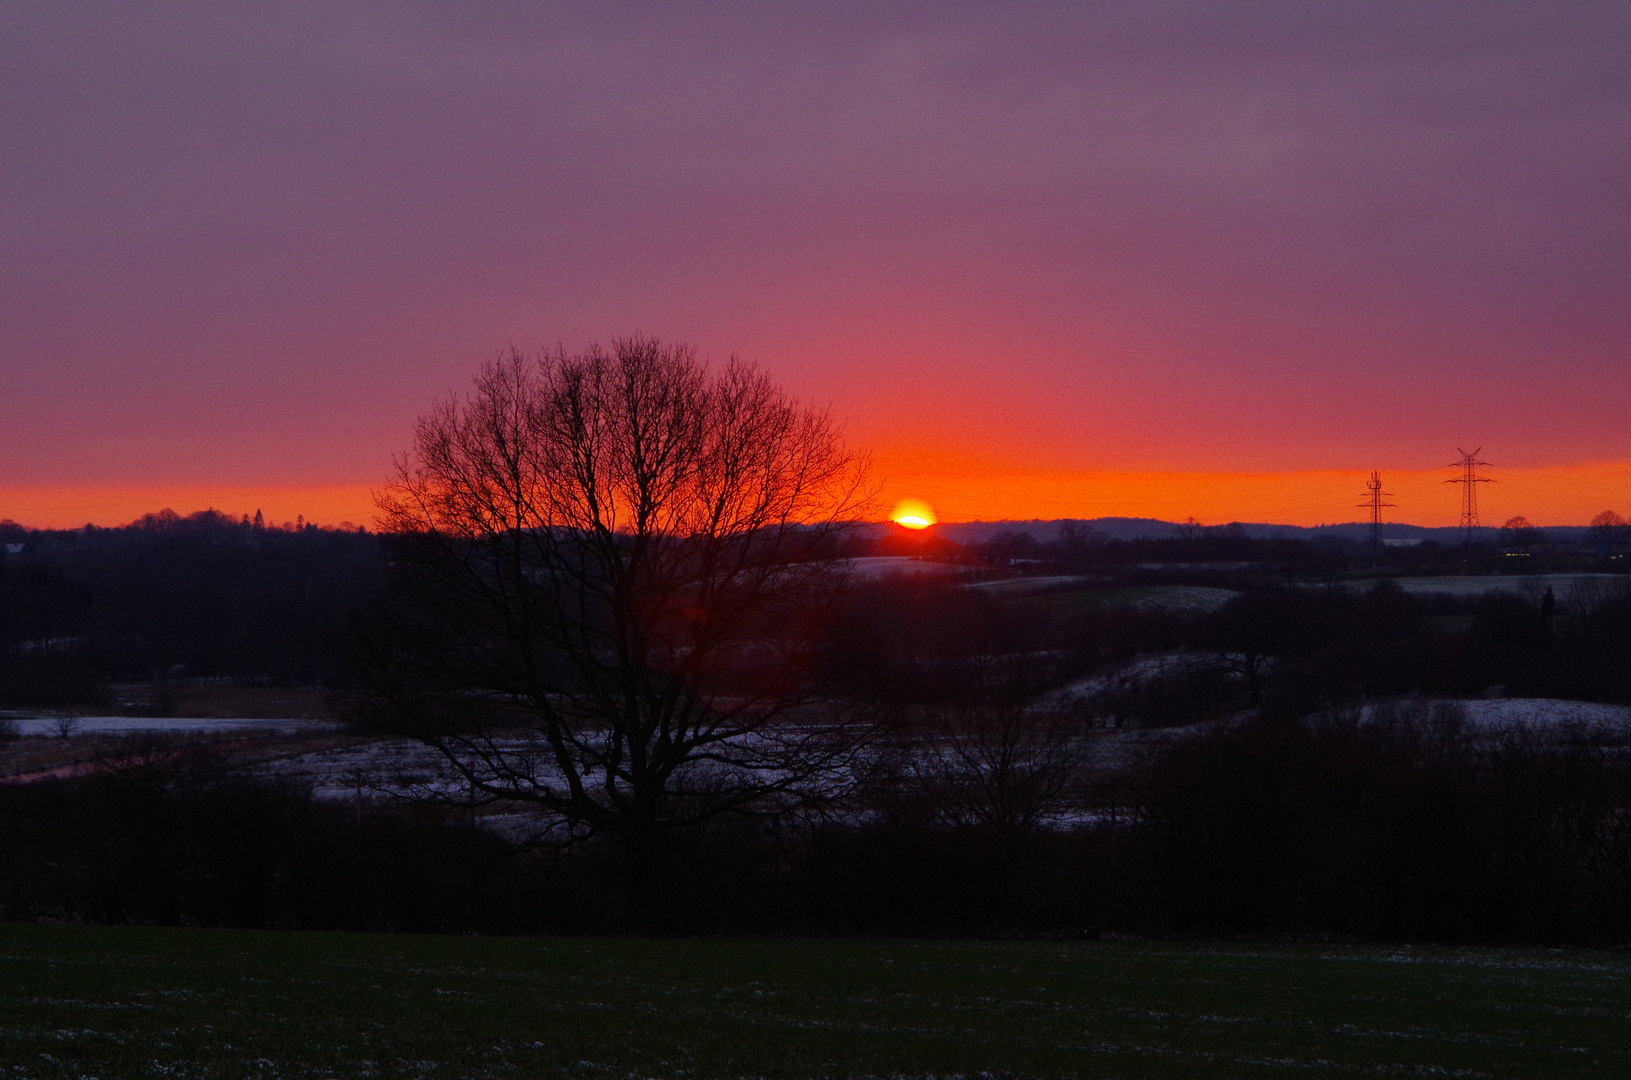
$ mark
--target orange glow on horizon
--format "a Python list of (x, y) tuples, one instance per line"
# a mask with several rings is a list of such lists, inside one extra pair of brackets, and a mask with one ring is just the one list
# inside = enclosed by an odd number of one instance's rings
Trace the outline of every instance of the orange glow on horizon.
[(374, 527), (377, 514), (371, 487), (364, 485), (256, 486), (155, 485), (31, 486), (0, 486), (0, 520), (10, 519), (32, 528), (69, 529), (91, 524), (100, 527), (118, 527), (167, 508), (184, 517), (210, 508), (236, 518), (261, 512), (268, 525), (280, 525), (301, 519), (327, 528), (348, 525)]
[[(1371, 467), (1259, 473), (1025, 470), (914, 451), (897, 455), (875, 454), (874, 466), (885, 501), (908, 492), (935, 505), (940, 522), (1126, 517), (1181, 521), (1193, 517), (1207, 524), (1240, 522), (1314, 526), (1364, 520), (1366, 512), (1359, 507)], [(1631, 460), (1528, 468), (1504, 467), (1486, 451), (1497, 466), (1481, 472), (1496, 482), (1481, 486), (1479, 497), (1481, 523), (1496, 526), (1519, 513), (1539, 525), (1586, 525), (1596, 513), (1609, 509), (1631, 517)], [(1445, 481), (1455, 474), (1449, 468), (1382, 469), (1382, 478), (1398, 507), (1389, 511), (1387, 521), (1427, 526), (1455, 526), (1460, 518), (1459, 490)]]
[[(880, 500), (895, 507), (888, 519), (919, 530), (938, 522), (1128, 517), (1181, 521), (1193, 517), (1209, 525), (1234, 521), (1309, 526), (1362, 520), (1359, 504), (1371, 467), (1292, 472), (1236, 473), (1022, 470), (998, 463), (916, 452), (874, 456), (873, 474), (881, 485)], [(113, 527), (168, 508), (183, 516), (209, 508), (237, 517), (261, 511), (267, 523), (280, 525), (298, 518), (329, 528), (347, 523), (374, 528), (377, 514), (370, 485), (298, 486), (112, 485), (0, 486), (0, 516), (34, 528)], [(1533, 468), (1502, 467), (1500, 456), (1484, 452), (1497, 465), (1482, 472), (1496, 482), (1479, 487), (1482, 523), (1497, 526), (1513, 515), (1523, 515), (1538, 526), (1587, 524), (1596, 513), (1611, 509), (1631, 518), (1631, 460)], [(1455, 526), (1459, 516), (1459, 489), (1443, 482), (1455, 474), (1451, 468), (1390, 469), (1383, 465), (1380, 471), (1395, 504), (1388, 520), (1427, 526)]]

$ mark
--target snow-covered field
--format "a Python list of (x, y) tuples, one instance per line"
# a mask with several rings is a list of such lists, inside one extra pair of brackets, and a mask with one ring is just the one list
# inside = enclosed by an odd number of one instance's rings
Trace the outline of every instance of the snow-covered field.
[(411, 740), (384, 739), (285, 755), (261, 762), (258, 771), (264, 774), (311, 784), (318, 796), (335, 797), (353, 794), (361, 788), (394, 790), (406, 786), (451, 782), (452, 771), (437, 751)]
[(1631, 706), (1552, 699), (1510, 698), (1464, 700), (1459, 702), (1465, 712), (1468, 723), (1481, 728), (1497, 729), (1524, 726), (1540, 729), (1577, 728), (1631, 731)]
[(1130, 596), (1128, 605), (1144, 609), (1202, 613), (1218, 610), (1241, 593), (1233, 590), (1208, 586), (1176, 585), (1148, 586), (1135, 590), (1128, 590), (1135, 595)]
[(892, 577), (950, 577), (970, 572), (971, 568), (966, 566), (933, 561), (907, 556), (872, 556), (845, 560), (845, 570), (852, 578), (862, 580), (874, 580)]
[(1194, 653), (1164, 653), (1143, 656), (1109, 670), (1096, 673), (1068, 684), (1045, 696), (1042, 704), (1067, 704), (1074, 699), (1088, 697), (1117, 686), (1186, 673), (1216, 662), (1210, 657)]
[(970, 583), (965, 588), (994, 592), (1004, 594), (1019, 594), (1042, 591), (1081, 582), (1088, 579), (1077, 576), (1063, 575), (1014, 578)]
[(178, 734), (201, 734), (237, 731), (277, 731), (284, 732), (333, 730), (335, 726), (331, 721), (277, 718), (252, 719), (238, 718), (172, 718), (158, 717), (51, 715), (9, 713), (0, 715), (0, 723), (10, 722), (17, 735), (28, 736), (67, 734), (74, 736), (85, 735), (160, 732)]
[[(1399, 588), (1408, 593), (1436, 593), (1464, 597), (1474, 597), (1494, 592), (1508, 592), (1536, 600), (1550, 588), (1559, 604), (1631, 591), (1631, 578), (1624, 575), (1587, 573), (1519, 576), (1467, 576), (1403, 577), (1392, 579)], [(1351, 587), (1372, 588), (1379, 578), (1350, 582)]]
[(1452, 719), (1473, 734), (1496, 734), (1524, 729), (1540, 737), (1587, 741), (1602, 740), (1617, 745), (1631, 734), (1631, 706), (1556, 699), (1524, 698), (1469, 699), (1400, 698), (1366, 705), (1359, 710), (1360, 723), (1368, 723), (1388, 717), (1408, 723), (1433, 724)]
[[(439, 753), (412, 740), (350, 737), (337, 733), (334, 724), (305, 720), (186, 719), (83, 717), (74, 736), (152, 731), (174, 734), (260, 733), (269, 737), (244, 744), (242, 763), (258, 773), (310, 784), (320, 798), (380, 797), (423, 785), (450, 791), (461, 783)], [(1631, 735), (1631, 706), (1549, 699), (1514, 698), (1455, 700), (1471, 729), (1493, 733), (1524, 727), (1541, 734), (1620, 740)], [(1114, 769), (1131, 761), (1151, 746), (1192, 736), (1211, 728), (1211, 722), (1186, 728), (1083, 730), (1085, 759), (1095, 769)], [(1071, 684), (1044, 699), (1052, 706), (1068, 705), (1072, 697), (1092, 694), (1116, 681), (1166, 676), (1207, 660), (1191, 653), (1144, 657), (1117, 670)], [(18, 722), (26, 736), (57, 736), (58, 732), (51, 718), (29, 718)], [(96, 764), (76, 761), (73, 766), (42, 770), (38, 775), (77, 775)], [(1413, 698), (1396, 703), (1415, 714)], [(519, 739), (510, 751), (524, 750)], [(1364, 711), (1374, 716), (1375, 705)]]

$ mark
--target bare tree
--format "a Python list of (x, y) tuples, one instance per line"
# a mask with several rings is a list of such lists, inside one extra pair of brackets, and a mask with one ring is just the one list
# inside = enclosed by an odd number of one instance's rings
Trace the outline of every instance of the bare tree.
[(1627, 529), (1627, 523), (1622, 516), (1611, 510), (1606, 510), (1593, 517), (1590, 523), (1590, 534), (1594, 548), (1598, 554), (1611, 557)]
[(1088, 760), (1088, 744), (1083, 741), (1080, 722), (1057, 710), (1028, 707), (1019, 701), (955, 707), (939, 714), (934, 732), (918, 750), (911, 770), (917, 785), (931, 795), (942, 819), (949, 825), (978, 828), (1008, 837), (1028, 833), (1078, 805), (1083, 770)]
[(833, 555), (841, 535), (864, 510), (862, 463), (846, 450), (828, 414), (798, 404), (752, 366), (734, 360), (712, 371), (689, 348), (637, 337), (577, 355), (507, 356), (485, 365), (467, 399), (445, 401), (418, 421), (414, 443), (377, 502), (392, 538), (402, 601), (363, 636), (362, 657), (367, 690), (358, 714), (415, 736), (438, 751), (459, 781), (446, 789), (421, 785), (417, 794), (477, 804), (503, 802), (534, 807), (556, 841), (613, 833), (628, 853), (630, 920), (647, 923), (659, 837), (726, 811), (774, 811), (817, 796), (843, 772), (858, 743), (857, 726), (817, 698), (819, 630), (842, 578)]
[(1520, 515), (1509, 518), (1501, 528), (1501, 538), (1507, 546), (1517, 549), (1520, 553), (1527, 553), (1529, 547), (1545, 539), (1540, 531), (1528, 521), (1526, 517)]
[(879, 779), (915, 796), (916, 808), (940, 826), (963, 834), (963, 850), (978, 854), (974, 888), (993, 904), (998, 918), (1010, 918), (1022, 869), (1046, 848), (1041, 835), (1064, 823), (1086, 804), (1090, 751), (1079, 721), (1050, 706), (1029, 706), (1018, 696), (971, 694), (962, 702), (924, 712), (890, 760), (882, 759)]

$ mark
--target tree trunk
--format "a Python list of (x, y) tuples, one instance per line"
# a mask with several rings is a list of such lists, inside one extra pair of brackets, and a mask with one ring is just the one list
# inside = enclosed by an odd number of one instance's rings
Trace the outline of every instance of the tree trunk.
[(626, 867), (624, 924), (627, 931), (637, 934), (656, 933), (662, 928), (657, 829), (644, 822), (635, 824), (622, 833)]

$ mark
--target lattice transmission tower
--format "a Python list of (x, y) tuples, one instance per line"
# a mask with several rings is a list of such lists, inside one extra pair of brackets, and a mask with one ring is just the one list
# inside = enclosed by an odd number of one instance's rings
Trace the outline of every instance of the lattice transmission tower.
[(1449, 467), (1462, 469), (1461, 475), (1444, 481), (1463, 485), (1461, 523), (1464, 545), (1470, 545), (1474, 530), (1478, 527), (1477, 484), (1495, 481), (1490, 478), (1477, 476), (1477, 467), (1493, 467), (1488, 463), (1477, 460), (1476, 455), (1481, 451), (1480, 447), (1469, 453), (1457, 447), (1462, 456), (1460, 460)]
[(1383, 492), (1379, 472), (1373, 470), (1366, 485), (1367, 493), (1363, 502), (1357, 505), (1370, 510), (1370, 541), (1373, 558), (1379, 558), (1382, 547), (1381, 525), (1381, 511), (1385, 508), (1393, 508), (1397, 505), (1383, 500), (1391, 497), (1391, 493)]

